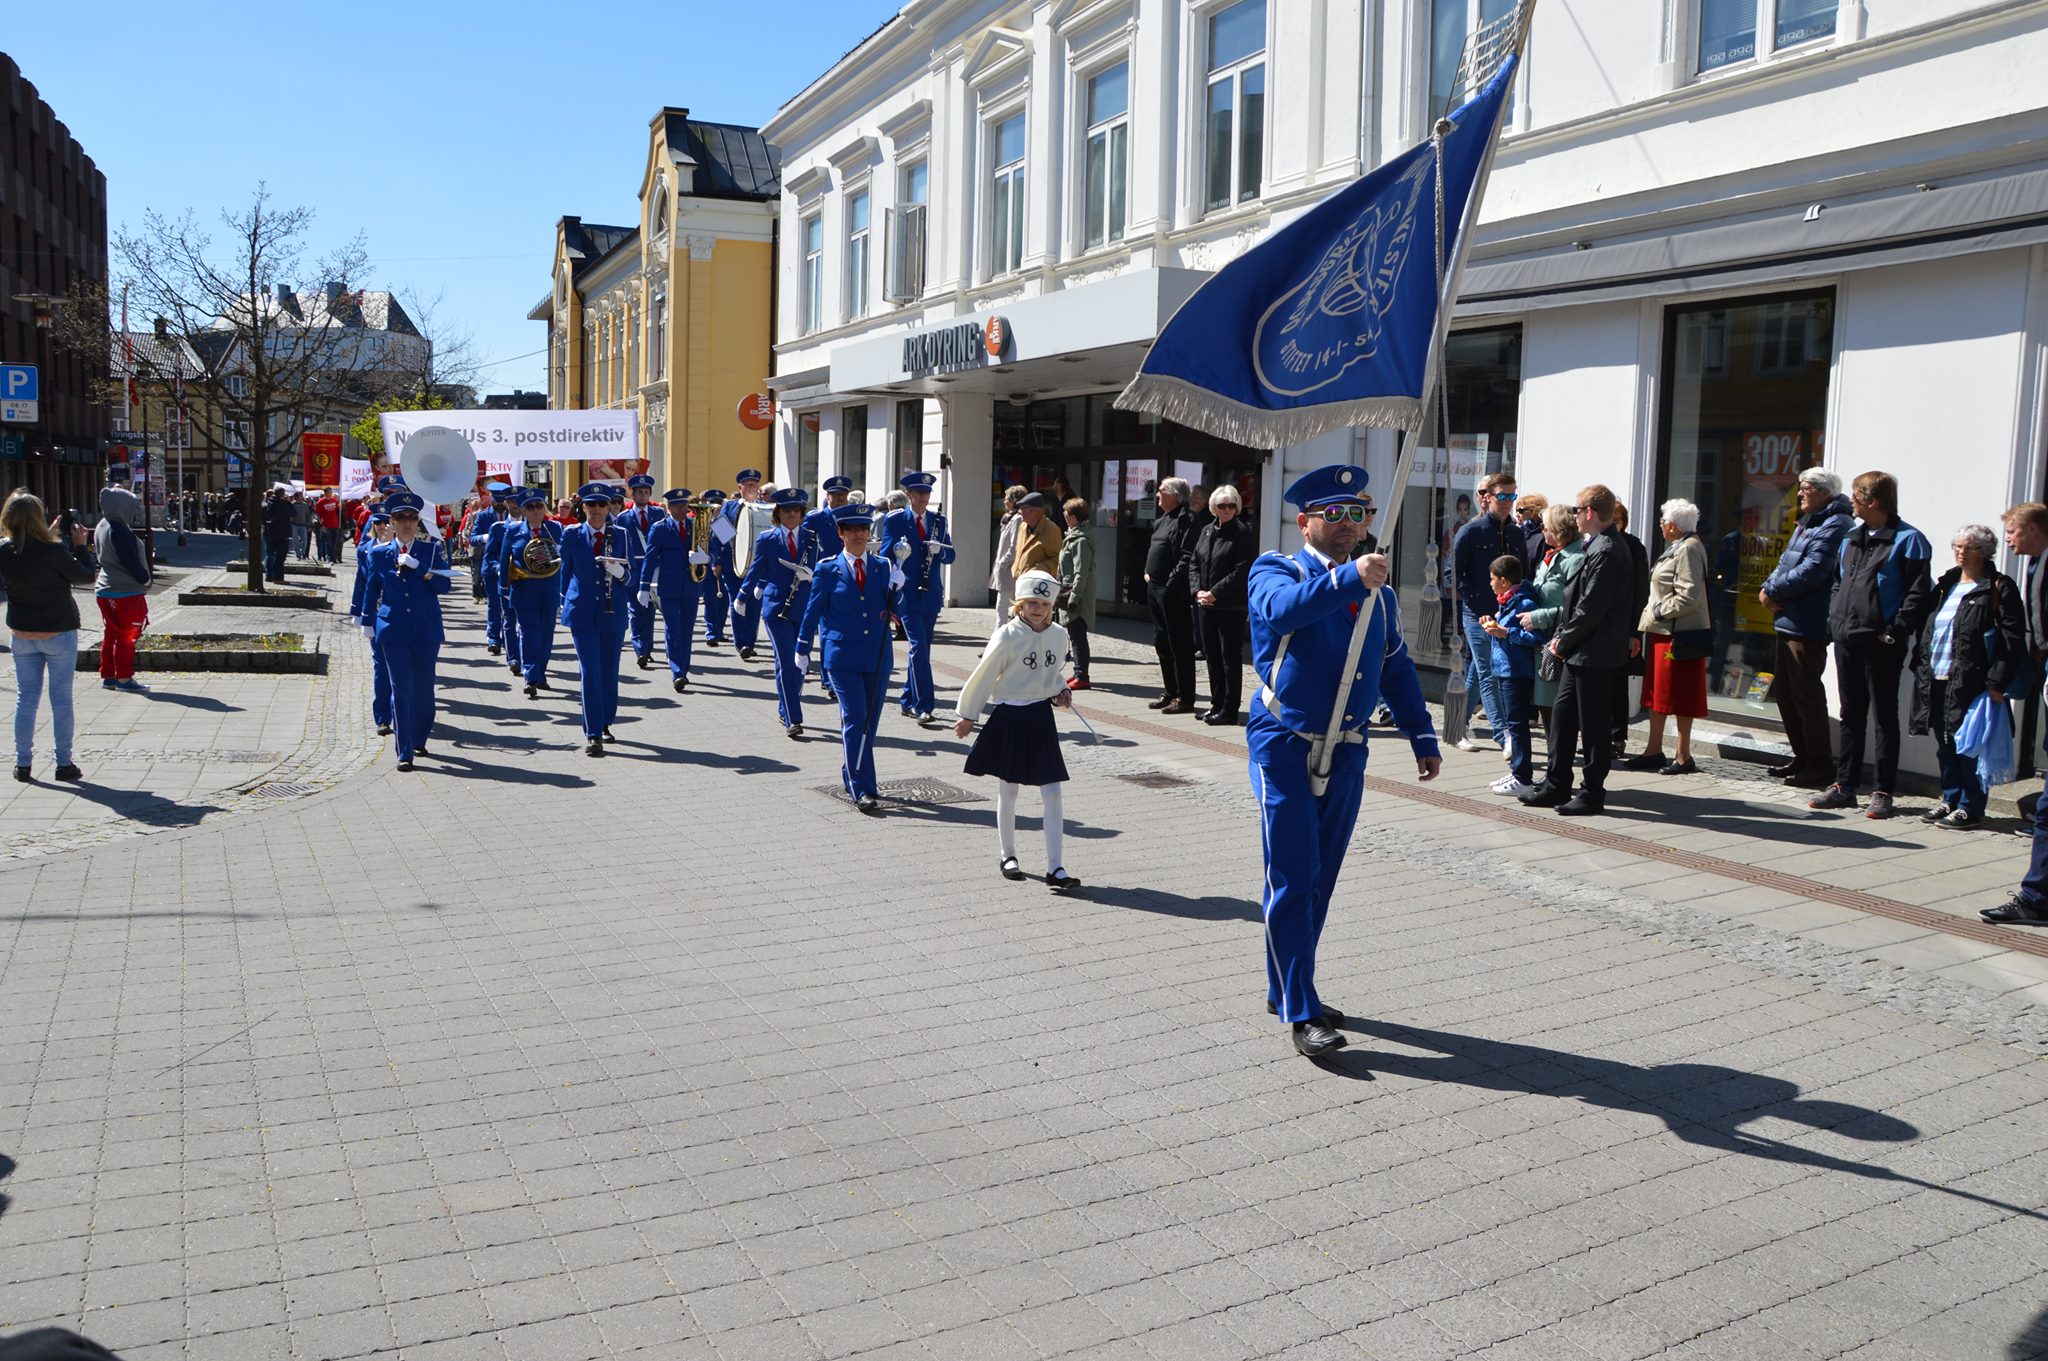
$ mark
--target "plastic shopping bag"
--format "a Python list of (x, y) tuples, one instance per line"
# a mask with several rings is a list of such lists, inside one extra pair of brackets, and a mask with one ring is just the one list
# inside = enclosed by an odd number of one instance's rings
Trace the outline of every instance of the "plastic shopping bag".
[(1979, 778), (1986, 789), (2012, 781), (2016, 767), (2013, 728), (2009, 705), (2003, 702), (1994, 703), (1987, 692), (1973, 701), (1954, 737), (1957, 754), (1977, 757)]

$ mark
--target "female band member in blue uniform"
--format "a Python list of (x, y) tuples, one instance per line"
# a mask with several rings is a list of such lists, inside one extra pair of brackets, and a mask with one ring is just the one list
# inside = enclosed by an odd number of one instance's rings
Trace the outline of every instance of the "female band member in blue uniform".
[[(649, 538), (653, 530), (666, 516), (665, 510), (653, 502), (652, 495), (655, 479), (648, 474), (638, 474), (626, 479), (632, 503), (616, 514), (616, 522), (627, 533), (629, 568), (636, 578), (647, 553)], [(628, 605), (629, 638), (635, 654), (637, 667), (644, 670), (650, 665), (653, 642), (655, 612), (650, 604), (643, 604), (636, 595)]]
[(928, 509), (937, 474), (914, 470), (899, 479), (909, 504), (885, 517), (881, 532), (880, 554), (897, 565), (906, 580), (897, 609), (907, 643), (906, 678), (900, 704), (903, 713), (925, 723), (933, 718), (937, 701), (931, 666), (932, 640), (944, 595), (944, 568), (956, 559), (945, 515)]
[(710, 552), (691, 547), (696, 518), (688, 508), (692, 493), (686, 487), (666, 491), (667, 514), (649, 531), (647, 551), (635, 576), (635, 599), (646, 610), (658, 599), (674, 692), (684, 693), (691, 669), (693, 636), (701, 601), (714, 589)]
[(569, 628), (580, 671), (580, 703), (587, 756), (603, 757), (603, 741), (614, 740), (610, 728), (616, 714), (619, 689), (619, 663), (627, 628), (628, 554), (624, 530), (610, 523), (612, 487), (592, 482), (578, 491), (587, 517), (585, 523), (565, 529), (561, 546), (562, 576), (565, 581), (561, 621)]
[[(724, 572), (722, 547), (714, 537), (711, 541), (709, 572), (703, 586), (701, 608), (706, 646), (721, 646), (726, 640), (731, 580)], [(710, 488), (699, 500), (709, 509), (697, 513), (717, 516), (726, 498), (725, 492)]]
[(805, 540), (810, 531), (805, 521), (806, 493), (798, 487), (780, 488), (773, 495), (776, 526), (758, 536), (749, 573), (734, 596), (734, 611), (759, 611), (773, 650), (779, 715), (787, 736), (794, 739), (802, 737), (801, 693), (804, 669), (796, 664), (797, 620), (801, 617), (813, 569), (805, 564), (814, 555)]
[(1052, 620), (1053, 604), (1059, 592), (1059, 580), (1045, 571), (1031, 570), (1018, 577), (1011, 618), (998, 626), (958, 698), (953, 731), (958, 738), (967, 736), (984, 704), (993, 701), (996, 706), (966, 759), (965, 772), (998, 778), (997, 822), (1002, 876), (1014, 880), (1024, 879), (1015, 850), (1015, 817), (1022, 785), (1040, 788), (1047, 859), (1046, 883), (1063, 892), (1079, 886), (1079, 880), (1068, 874), (1063, 862), (1063, 786), (1069, 775), (1061, 754), (1052, 708), (1073, 704), (1062, 674), (1070, 659), (1068, 634)]
[(842, 543), (841, 553), (817, 565), (797, 632), (796, 665), (803, 670), (813, 641), (822, 634), (822, 663), (839, 702), (844, 751), (842, 781), (855, 806), (863, 813), (879, 812), (879, 795), (872, 748), (892, 669), (893, 651), (887, 620), (900, 578), (892, 578), (890, 565), (868, 551), (874, 508), (856, 503), (841, 508), (834, 517)]
[(358, 546), (358, 566), (352, 590), (350, 620), (361, 626), (371, 646), (373, 671), (373, 718), (378, 736), (391, 735), (393, 731), (393, 705), (390, 677), (381, 645), (376, 641), (374, 620), (366, 614), (366, 599), (371, 580), (368, 555), (369, 549), (392, 539), (391, 518), (381, 507), (366, 518), (365, 536)]
[(371, 580), (365, 594), (365, 610), (374, 611), (376, 639), (382, 646), (391, 677), (396, 755), (400, 771), (412, 771), (415, 757), (427, 755), (427, 742), (435, 720), (436, 665), (444, 637), (440, 599), (450, 589), (452, 575), (445, 562), (445, 546), (421, 533), (422, 498), (408, 491), (391, 494), (384, 504), (392, 519), (394, 538), (369, 550)]
[(506, 636), (514, 664), (524, 677), (526, 698), (535, 700), (539, 691), (551, 689), (546, 676), (552, 656), (561, 591), (560, 567), (563, 527), (548, 517), (548, 497), (537, 490), (528, 490), (521, 499), (521, 520), (492, 533), (498, 546), (498, 573), (508, 593)]

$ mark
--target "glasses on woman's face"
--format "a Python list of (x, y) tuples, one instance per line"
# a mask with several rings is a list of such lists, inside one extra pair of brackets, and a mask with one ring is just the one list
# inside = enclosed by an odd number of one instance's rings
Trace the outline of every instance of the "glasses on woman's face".
[(1339, 523), (1347, 519), (1354, 524), (1363, 524), (1371, 513), (1368, 507), (1355, 503), (1329, 505), (1321, 509), (1322, 518), (1327, 522), (1334, 524)]

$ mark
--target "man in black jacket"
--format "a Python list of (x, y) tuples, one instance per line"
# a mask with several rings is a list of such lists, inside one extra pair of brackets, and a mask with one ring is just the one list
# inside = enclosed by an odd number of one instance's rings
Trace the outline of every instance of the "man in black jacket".
[(1624, 754), (1632, 714), (1628, 693), (1628, 679), (1633, 669), (1630, 663), (1642, 655), (1643, 636), (1635, 626), (1649, 602), (1651, 591), (1650, 555), (1642, 540), (1629, 531), (1629, 510), (1618, 499), (1615, 503), (1615, 532), (1631, 561), (1631, 591), (1628, 613), (1629, 640), (1626, 659), (1613, 678), (1614, 691), (1609, 730), (1612, 757), (1618, 759)]
[(1190, 579), (1190, 559), (1198, 527), (1187, 505), (1190, 485), (1181, 478), (1166, 478), (1157, 488), (1158, 516), (1148, 545), (1145, 572), (1148, 602), (1155, 624), (1155, 649), (1159, 658), (1163, 684), (1163, 695), (1148, 706), (1165, 714), (1195, 713), (1195, 652)]
[(272, 489), (263, 508), (263, 535), (265, 551), (265, 580), (275, 583), (283, 583), (285, 579), (285, 563), (294, 527), (294, 510), (284, 487), (277, 486)]
[[(1567, 587), (1560, 624), (1547, 648), (1565, 663), (1552, 715), (1550, 760), (1544, 778), (1535, 791), (1520, 798), (1529, 807), (1551, 807), (1568, 816), (1598, 813), (1604, 808), (1604, 783), (1613, 758), (1609, 739), (1616, 676), (1623, 674), (1634, 624), (1633, 558), (1614, 522), (1617, 503), (1610, 489), (1598, 484), (1582, 489), (1573, 510), (1588, 546), (1582, 567)], [(1582, 733), (1588, 749), (1583, 789), (1572, 791), (1577, 749)]]

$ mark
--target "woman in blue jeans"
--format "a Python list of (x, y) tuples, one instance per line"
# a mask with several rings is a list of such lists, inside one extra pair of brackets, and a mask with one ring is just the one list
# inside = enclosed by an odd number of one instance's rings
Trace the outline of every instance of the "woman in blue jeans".
[(26, 783), (31, 777), (34, 729), (43, 692), (49, 690), (58, 780), (79, 781), (83, 774), (72, 761), (73, 721), (72, 689), (77, 657), (80, 616), (72, 587), (92, 585), (98, 568), (87, 548), (85, 526), (75, 526), (69, 546), (61, 543), (39, 498), (17, 489), (0, 509), (0, 580), (8, 595), (7, 625), (10, 632), (18, 688), (14, 718), (15, 780)]

